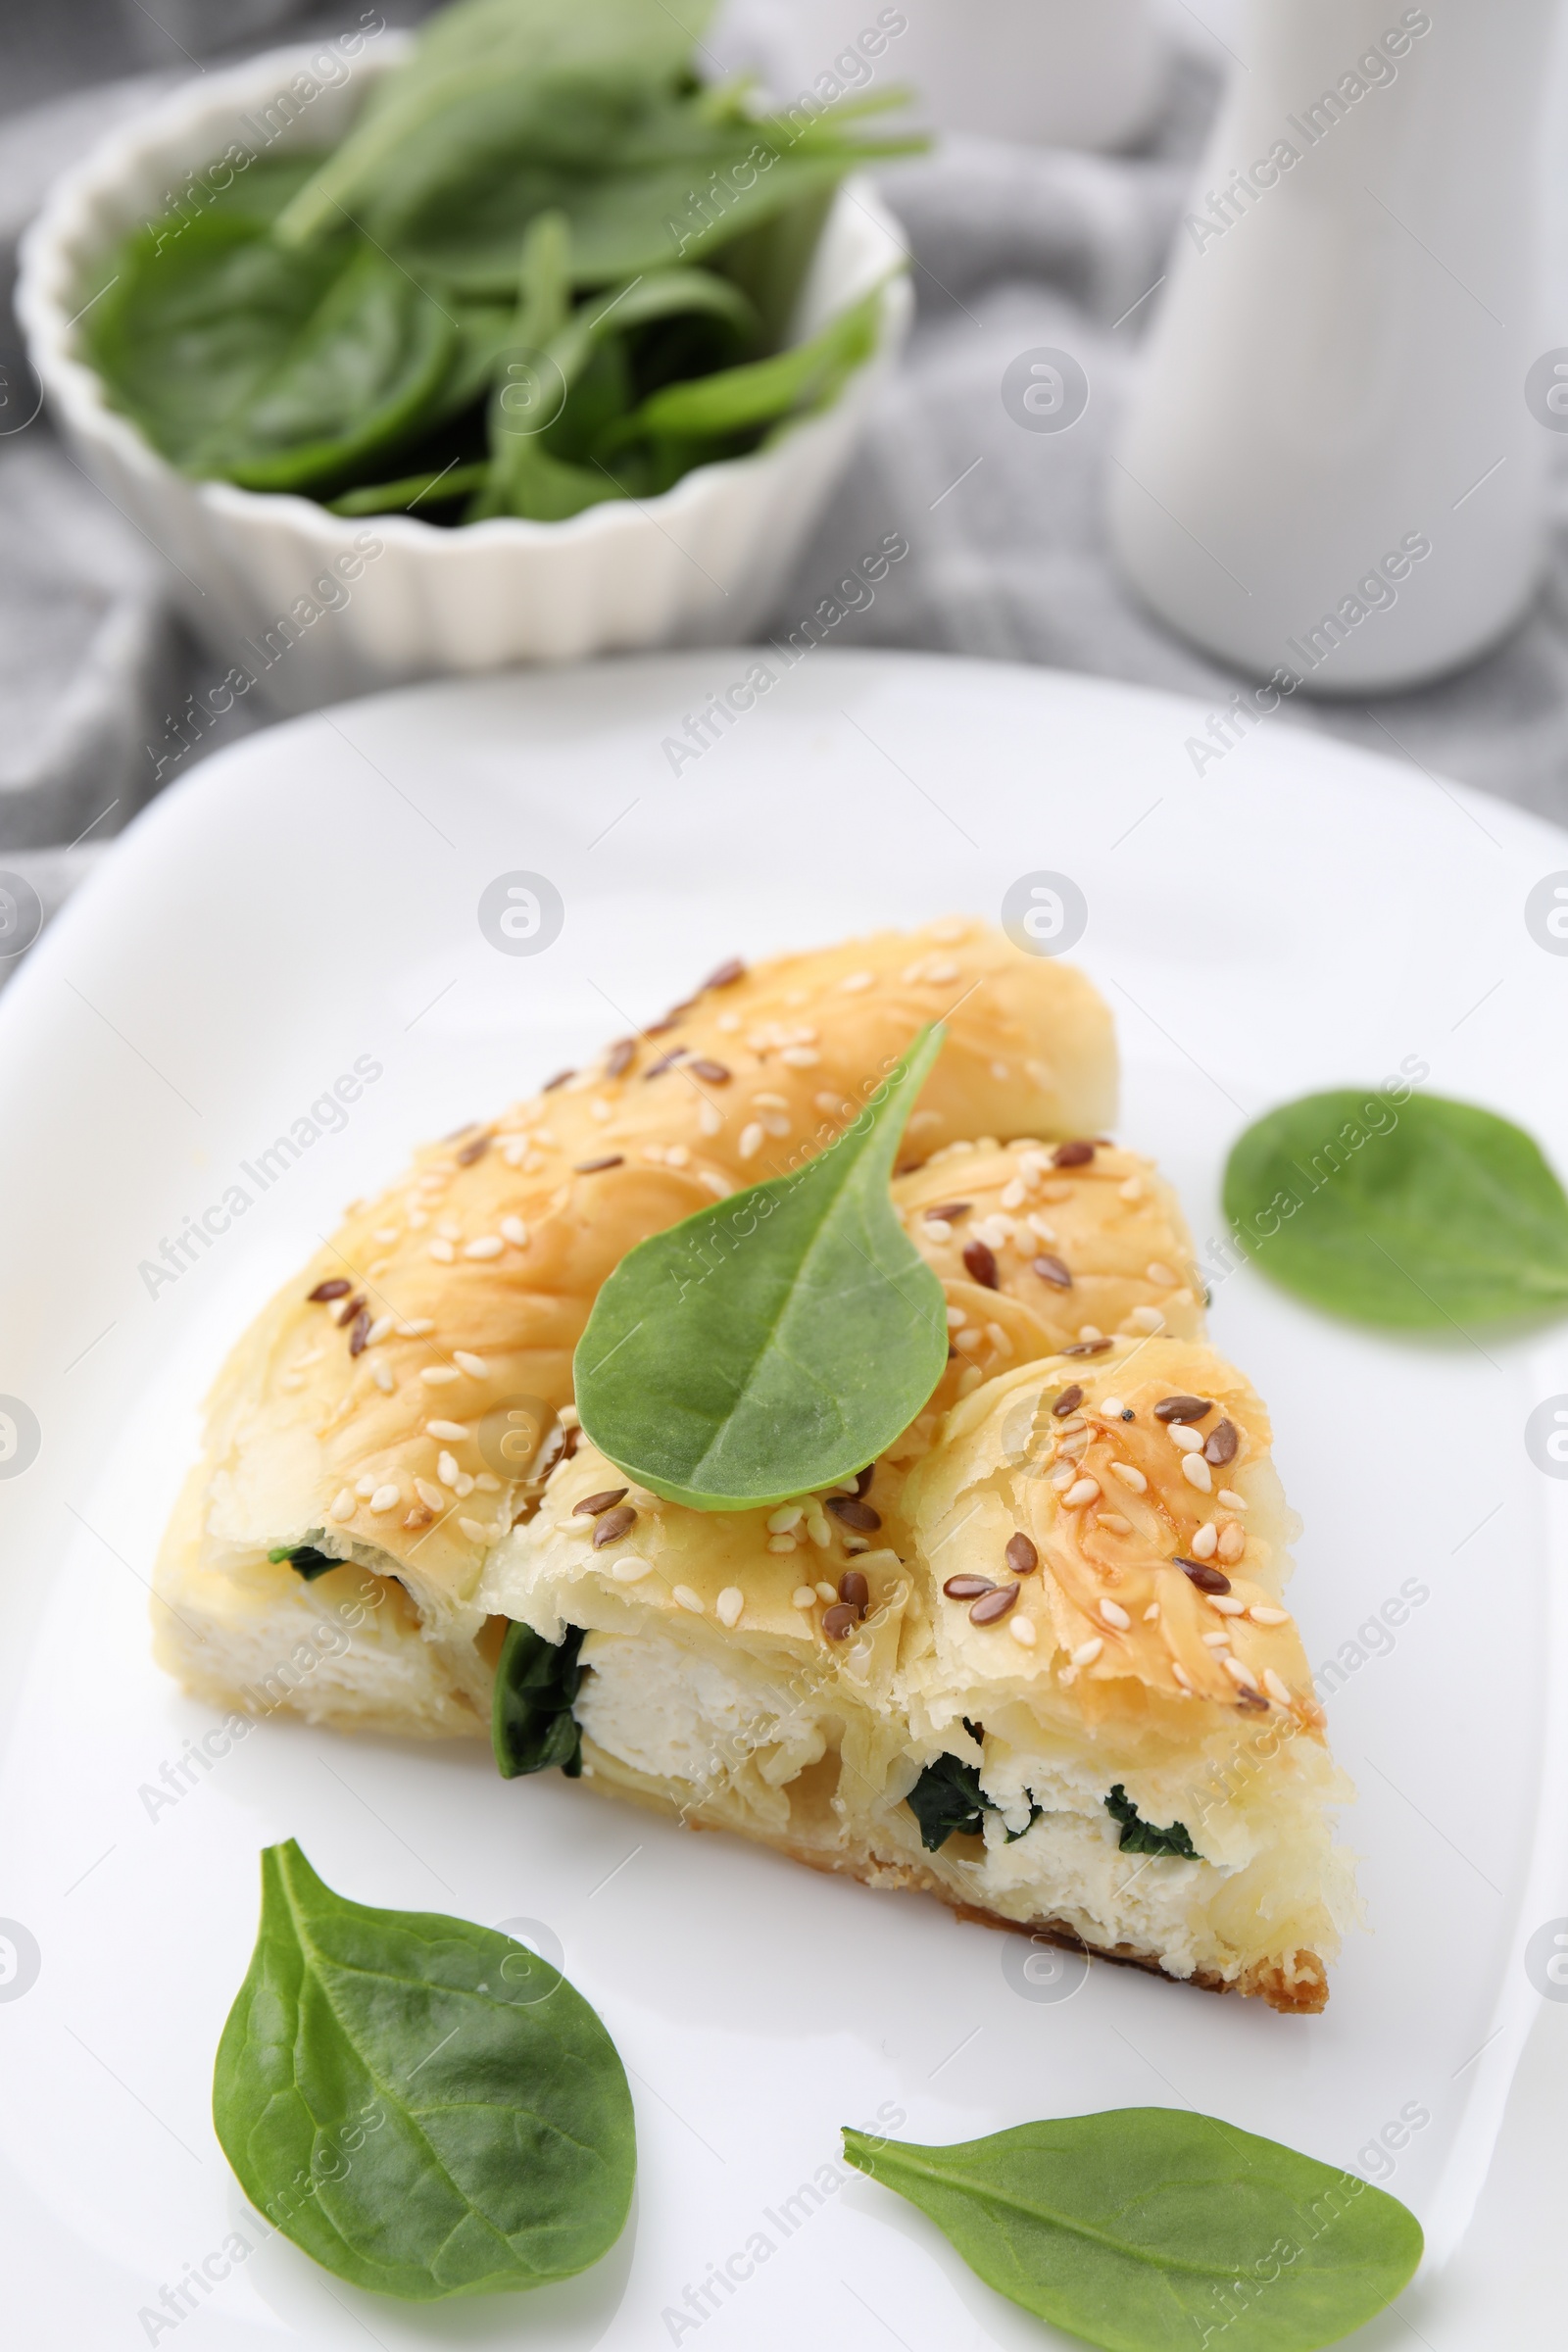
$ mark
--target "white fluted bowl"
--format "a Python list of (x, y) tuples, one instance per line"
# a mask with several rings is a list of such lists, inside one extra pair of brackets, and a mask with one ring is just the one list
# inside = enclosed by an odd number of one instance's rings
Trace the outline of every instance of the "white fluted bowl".
[[(500, 518), (449, 529), (404, 514), (346, 519), (298, 495), (264, 494), (181, 475), (109, 401), (102, 380), (82, 356), (78, 317), (94, 263), (128, 230), (162, 213), (187, 170), (207, 164), (241, 135), (255, 148), (255, 123), (320, 52), (281, 49), (191, 83), (103, 142), (59, 180), (23, 242), (17, 306), (49, 409), (90, 475), (172, 564), (171, 591), (220, 664), (246, 671), (278, 708), (296, 711), (410, 679), (642, 649), (748, 640), (768, 612), (849, 460), (873, 399), (906, 333), (912, 305), (900, 231), (863, 178), (846, 182), (829, 214), (788, 338), (802, 341), (894, 270), (884, 289), (877, 348), (830, 406), (752, 456), (696, 469), (659, 499), (606, 502), (561, 523)], [(271, 141), (271, 151), (332, 144), (346, 131), (368, 84), (404, 52), (401, 36), (386, 33), (336, 87), (324, 86)]]

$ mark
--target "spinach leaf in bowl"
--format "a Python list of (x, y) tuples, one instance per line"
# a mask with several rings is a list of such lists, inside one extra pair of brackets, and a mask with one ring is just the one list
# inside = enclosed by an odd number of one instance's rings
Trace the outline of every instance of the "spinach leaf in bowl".
[(402, 442), (425, 419), (447, 377), (455, 341), (454, 322), (368, 242), (348, 232), (303, 256), (284, 254), (262, 222), (216, 210), (185, 224), (176, 242), (160, 248), (158, 229), (144, 230), (122, 256), (119, 274), (89, 323), (88, 347), (94, 361), (154, 445), (180, 469), (199, 476), (220, 476), (255, 490), (329, 491)]
[[(503, 516), (563, 521), (603, 501), (659, 495), (695, 467), (751, 454), (776, 429), (829, 402), (876, 345), (881, 300), (868, 296), (802, 349), (782, 351), (833, 189), (851, 169), (921, 143), (866, 140), (858, 119), (894, 96), (764, 118), (741, 84), (703, 85), (693, 58), (709, 0), (680, 16), (662, 0), (463, 0), (428, 21), (403, 61), (372, 85), (346, 139), (330, 154), (260, 159), (192, 180), (198, 193), (122, 242), (84, 286), (83, 345), (112, 398), (167, 459), (192, 476), (315, 496), (351, 514), (403, 511), (442, 524)], [(549, 401), (517, 427), (517, 362), (540, 365)], [(713, 386), (692, 412), (667, 402), (693, 383)]]

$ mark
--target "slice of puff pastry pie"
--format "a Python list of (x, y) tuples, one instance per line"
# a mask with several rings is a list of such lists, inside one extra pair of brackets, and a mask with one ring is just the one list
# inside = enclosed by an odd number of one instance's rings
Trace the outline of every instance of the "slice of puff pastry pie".
[[(1317, 2009), (1352, 1891), (1325, 1811), (1349, 1793), (1332, 1770), (1296, 1628), (1280, 1603), (1291, 1531), (1256, 1396), (1203, 1342), (1202, 1296), (1180, 1204), (1151, 1163), (1102, 1140), (1116, 1095), (1110, 1016), (1083, 977), (961, 921), (714, 976), (691, 1003), (512, 1112), (420, 1154), (409, 1176), (353, 1218), (244, 1337), (213, 1395), (205, 1448), (166, 1539), (156, 1581), (159, 1655), (196, 1692), (254, 1714), (286, 1709), (339, 1728), (487, 1735), (509, 1774), (560, 1765), (597, 1788), (760, 1839), (816, 1867), (934, 1892), (961, 1911), (1285, 2009)], [(893, 1211), (946, 1297), (949, 1361), (923, 1410), (858, 1476), (760, 1510), (696, 1510), (659, 1498), (581, 1438), (572, 1404), (572, 1356), (603, 1284), (639, 1242), (834, 1143), (897, 1058), (934, 1018), (944, 1042), (906, 1124)]]
[(1299, 1635), (1280, 1598), (1294, 1525), (1270, 1458), (1268, 1416), (1248, 1382), (1205, 1345), (1141, 1337), (1035, 1361), (979, 1384), (941, 1423), (932, 1446), (775, 1512), (699, 1512), (631, 1487), (587, 1444), (554, 1473), (537, 1515), (514, 1530), (488, 1566), (480, 1600), (571, 1651), (582, 1772), (597, 1788), (770, 1843), (799, 1860), (877, 1885), (926, 1888), (961, 1911), (1208, 1986), (1259, 1995), (1277, 2010), (1317, 2011), (1327, 1999), (1326, 1967), (1354, 1905), (1348, 1861), (1334, 1849), (1327, 1809), (1351, 1793), (1330, 1760)]

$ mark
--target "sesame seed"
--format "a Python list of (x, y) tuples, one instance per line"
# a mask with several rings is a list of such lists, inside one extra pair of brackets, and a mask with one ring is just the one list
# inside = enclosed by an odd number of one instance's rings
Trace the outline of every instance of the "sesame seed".
[(698, 1181), (717, 1199), (721, 1200), (728, 1197), (730, 1188), (725, 1179), (712, 1170), (698, 1171)]
[(488, 1236), (475, 1239), (465, 1245), (463, 1253), (465, 1258), (472, 1260), (485, 1260), (499, 1257), (504, 1251), (505, 1244), (499, 1236)]
[(452, 1243), (445, 1238), (439, 1237), (430, 1241), (427, 1247), (427, 1253), (431, 1258), (443, 1263), (453, 1263), (456, 1255)]
[(1015, 1615), (1011, 1620), (1008, 1630), (1012, 1640), (1024, 1648), (1033, 1649), (1037, 1642), (1036, 1627), (1027, 1616)]
[(1273, 1668), (1265, 1668), (1262, 1677), (1263, 1688), (1275, 1702), (1282, 1706), (1292, 1705), (1292, 1694), (1289, 1688)]
[(368, 1472), (361, 1474), (356, 1483), (355, 1490), (360, 1498), (368, 1500), (376, 1490), (378, 1483), (373, 1474)]
[(1240, 1660), (1232, 1655), (1227, 1655), (1220, 1660), (1221, 1665), (1237, 1684), (1249, 1690), (1255, 1689), (1255, 1681), (1250, 1669)]
[(1132, 1534), (1131, 1523), (1119, 1513), (1101, 1511), (1098, 1523), (1100, 1528), (1120, 1536)]
[(368, 1324), (366, 1337), (366, 1347), (373, 1346), (378, 1344), (390, 1334), (394, 1327), (394, 1317), (389, 1314), (383, 1314)]
[(925, 1223), (928, 1238), (937, 1242), (945, 1242), (951, 1239), (953, 1230), (951, 1224), (939, 1219), (928, 1218)]
[(1167, 1427), (1165, 1433), (1173, 1445), (1184, 1453), (1201, 1452), (1204, 1441), (1201, 1433), (1181, 1424), (1172, 1424)]
[(968, 1613), (971, 1623), (983, 1626), (998, 1622), (1014, 1608), (1019, 1596), (1019, 1587), (1015, 1585), (1009, 1587), (994, 1588), (973, 1600)]
[(1210, 1470), (1201, 1455), (1197, 1453), (1185, 1453), (1182, 1459), (1181, 1468), (1184, 1478), (1195, 1488), (1206, 1494), (1211, 1490), (1212, 1482)]
[(1230, 1643), (1230, 1635), (1223, 1631), (1211, 1631), (1202, 1634), (1201, 1639), (1204, 1644), (1216, 1651), (1228, 1650)]
[(1218, 1491), (1218, 1500), (1226, 1508), (1235, 1511), (1245, 1512), (1249, 1508), (1247, 1499), (1231, 1489), (1223, 1488)]
[(1132, 1622), (1129, 1614), (1121, 1605), (1107, 1596), (1102, 1596), (1099, 1605), (1101, 1617), (1107, 1626), (1119, 1631), (1129, 1630)]
[(691, 1588), (683, 1584), (678, 1584), (672, 1588), (672, 1596), (679, 1606), (695, 1614), (705, 1613), (705, 1603), (699, 1594)]
[(356, 1497), (351, 1490), (346, 1487), (339, 1491), (332, 1504), (328, 1515), (337, 1523), (345, 1522), (354, 1516), (356, 1505)]
[(717, 1015), (715, 1025), (722, 1033), (733, 1034), (741, 1028), (741, 1017), (730, 1009)]
[[(1095, 1351), (1108, 1348), (1111, 1343), (1096, 1325), (1086, 1323), (1078, 1328), (1078, 1341), (1087, 1351)], [(1062, 1349), (1063, 1353), (1077, 1353), (1077, 1349)]]
[(805, 1514), (803, 1505), (796, 1503), (781, 1506), (769, 1516), (766, 1523), (770, 1534), (788, 1534), (799, 1526)]
[(1161, 1604), (1156, 1600), (1149, 1605), (1143, 1612), (1143, 1622), (1152, 1624), (1159, 1622), (1161, 1614)]
[(1102, 1652), (1104, 1645), (1102, 1638), (1096, 1637), (1078, 1645), (1071, 1653), (1071, 1664), (1077, 1668), (1093, 1663)]
[(434, 1329), (433, 1319), (428, 1318), (414, 1318), (400, 1322), (397, 1327), (400, 1337), (419, 1337), (424, 1336)]
[(627, 1487), (621, 1486), (614, 1489), (600, 1491), (581, 1499), (573, 1507), (573, 1516), (598, 1517), (623, 1500), (628, 1491)]
[(472, 1476), (466, 1472), (460, 1471), (455, 1484), (455, 1491), (460, 1498), (466, 1498), (473, 1490), (476, 1482)]
[(438, 1235), (454, 1243), (462, 1237), (462, 1228), (458, 1220), (449, 1216), (438, 1220), (436, 1230)]
[(722, 1590), (717, 1596), (715, 1603), (715, 1613), (726, 1628), (732, 1628), (739, 1622), (745, 1606), (745, 1596), (741, 1589), (732, 1586)]
[(639, 1555), (625, 1553), (612, 1564), (610, 1572), (613, 1580), (626, 1584), (637, 1582), (651, 1572), (651, 1564)]
[(1015, 1351), (1010, 1338), (1003, 1326), (995, 1322), (989, 1322), (985, 1327), (985, 1334), (996, 1353), (1003, 1358), (1010, 1358)]
[(1191, 1693), (1194, 1687), (1190, 1678), (1185, 1669), (1179, 1661), (1171, 1660), (1171, 1668), (1173, 1676), (1185, 1692)]
[(1273, 1626), (1289, 1622), (1289, 1613), (1281, 1608), (1263, 1604), (1252, 1604), (1247, 1612), (1253, 1622), (1266, 1626)]
[(1049, 1244), (1054, 1244), (1058, 1238), (1055, 1228), (1037, 1212), (1031, 1212), (1026, 1220), (1028, 1226), (1038, 1239)]
[(1105, 1418), (1118, 1418), (1126, 1409), (1120, 1397), (1107, 1395), (1102, 1400), (1099, 1409)]
[(396, 1484), (390, 1483), (375, 1488), (369, 1498), (369, 1506), (372, 1513), (379, 1515), (393, 1508), (401, 1499), (400, 1490)]
[(439, 1365), (421, 1367), (419, 1374), (420, 1380), (432, 1386), (452, 1383), (461, 1377), (460, 1373), (453, 1367)]
[(437, 1485), (416, 1477), (413, 1483), (417, 1497), (433, 1512), (443, 1512), (447, 1506), (447, 1499)]
[(1027, 1188), (1021, 1179), (1015, 1178), (1008, 1183), (1000, 1196), (1001, 1206), (1004, 1209), (1011, 1210), (1023, 1207), (1027, 1198)]
[(1217, 1547), (1219, 1557), (1231, 1563), (1239, 1561), (1245, 1553), (1247, 1541), (1246, 1531), (1234, 1522), (1230, 1522), (1220, 1531)]
[(767, 1547), (769, 1552), (782, 1555), (794, 1552), (798, 1548), (796, 1535), (787, 1533), (770, 1537)]
[(1212, 1595), (1227, 1593), (1230, 1590), (1230, 1580), (1219, 1570), (1202, 1562), (1180, 1555), (1175, 1555), (1172, 1563), (1182, 1569), (1192, 1583), (1204, 1592)]
[(962, 1398), (970, 1395), (981, 1383), (984, 1377), (978, 1365), (970, 1364), (960, 1373), (957, 1383), (957, 1396)]
[(493, 1530), (469, 1517), (460, 1515), (458, 1525), (463, 1535), (471, 1542), (487, 1544), (492, 1541)]
[(852, 973), (844, 977), (838, 984), (838, 992), (850, 994), (859, 993), (872, 987), (875, 983), (875, 974), (864, 970)]
[(759, 1152), (765, 1139), (765, 1132), (760, 1122), (753, 1120), (743, 1128), (737, 1146), (738, 1156), (743, 1160), (749, 1160)]
[(458, 1348), (453, 1348), (453, 1362), (465, 1373), (475, 1379), (488, 1378), (488, 1366), (484, 1358), (472, 1352)]
[(585, 1173), (599, 1172), (619, 1166), (624, 1163), (622, 1154), (610, 1154), (574, 1163), (574, 1172)]
[(807, 1532), (812, 1544), (819, 1547), (826, 1547), (831, 1540), (831, 1532), (827, 1520), (818, 1504), (814, 1502), (808, 1506), (806, 1521)]
[(1148, 1305), (1136, 1307), (1130, 1310), (1126, 1322), (1133, 1330), (1146, 1336), (1151, 1336), (1164, 1328), (1165, 1319), (1160, 1310)]
[(456, 1488), (460, 1473), (459, 1466), (454, 1456), (448, 1451), (443, 1449), (438, 1456), (437, 1474), (443, 1485)]
[(924, 968), (924, 978), (928, 983), (940, 985), (951, 983), (960, 977), (960, 966), (950, 958), (932, 958), (927, 961)]
[(984, 1287), (996, 1290), (999, 1280), (997, 1261), (993, 1249), (987, 1242), (977, 1239), (970, 1242), (963, 1250), (962, 1261), (972, 1280)]
[(1132, 1176), (1117, 1186), (1119, 1199), (1129, 1203), (1135, 1203), (1142, 1200), (1144, 1191), (1143, 1180), (1137, 1176)]
[(1247, 1604), (1232, 1593), (1222, 1595), (1214, 1594), (1210, 1595), (1210, 1605), (1219, 1613), (1226, 1616), (1238, 1616), (1246, 1613)]
[(488, 1493), (501, 1493), (502, 1481), (493, 1474), (487, 1471), (476, 1474), (473, 1483), (478, 1490)]
[(505, 1240), (519, 1249), (527, 1246), (529, 1238), (528, 1229), (520, 1217), (509, 1214), (500, 1219), (500, 1232)]
[(791, 1597), (792, 1606), (801, 1610), (810, 1609), (815, 1603), (817, 1597), (814, 1588), (808, 1585), (803, 1585), (794, 1589)]
[(1218, 1532), (1214, 1523), (1210, 1522), (1200, 1527), (1192, 1539), (1190, 1546), (1191, 1556), (1200, 1562), (1210, 1560), (1214, 1555), (1218, 1541)]
[(391, 1368), (384, 1360), (379, 1360), (371, 1365), (371, 1376), (379, 1390), (384, 1394), (390, 1395), (394, 1392), (396, 1384)]
[(818, 1582), (814, 1588), (817, 1598), (825, 1602), (831, 1602), (837, 1599), (837, 1589), (835, 1585), (824, 1580)]
[(1162, 1261), (1151, 1260), (1146, 1268), (1146, 1276), (1149, 1281), (1158, 1286), (1167, 1288), (1176, 1287), (1178, 1278), (1174, 1271)]
[(1133, 1492), (1140, 1494), (1147, 1492), (1148, 1482), (1146, 1475), (1133, 1465), (1113, 1461), (1110, 1465), (1111, 1474), (1121, 1483)]
[(870, 1505), (853, 1494), (841, 1494), (827, 1497), (826, 1508), (847, 1527), (867, 1533), (879, 1530), (882, 1524), (880, 1514)]
[(1050, 1484), (1058, 1490), (1063, 1490), (1074, 1483), (1077, 1477), (1077, 1465), (1075, 1460), (1068, 1459), (1058, 1464), (1050, 1474)]
[(434, 1438), (456, 1442), (464, 1442), (471, 1434), (466, 1425), (451, 1421), (431, 1419), (426, 1424), (426, 1433)]
[(805, 1046), (788, 1046), (780, 1052), (778, 1058), (785, 1065), (799, 1070), (816, 1066), (820, 1063), (821, 1055), (815, 1049)]
[(1086, 1507), (1099, 1498), (1102, 1490), (1098, 1480), (1087, 1476), (1078, 1479), (1063, 1493), (1062, 1501), (1065, 1508), (1072, 1509)]
[(372, 1230), (372, 1238), (379, 1246), (388, 1247), (396, 1244), (402, 1236), (398, 1227), (383, 1227)]

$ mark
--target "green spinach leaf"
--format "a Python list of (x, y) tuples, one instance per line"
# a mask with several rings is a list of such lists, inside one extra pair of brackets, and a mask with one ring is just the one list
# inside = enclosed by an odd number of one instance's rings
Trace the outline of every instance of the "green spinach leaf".
[(1121, 1826), (1118, 1849), (1137, 1853), (1200, 1859), (1193, 1845), (1189, 1832), (1180, 1821), (1163, 1830), (1144, 1821), (1122, 1786), (1117, 1783), (1104, 1799), (1105, 1808)]
[(948, 1752), (924, 1768), (906, 1799), (920, 1828), (922, 1845), (926, 1851), (938, 1851), (952, 1834), (982, 1835), (985, 1811), (996, 1808), (979, 1787), (979, 1768)]
[(846, 2128), (846, 2159), (925, 2211), (986, 2283), (1035, 2315), (1109, 2352), (1191, 2352), (1205, 2343), (1233, 2352), (1313, 2352), (1352, 2332), (1393, 2301), (1412, 2277), (1424, 2245), (1420, 2226), (1404, 2206), (1363, 2180), (1224, 2123), (1189, 2112), (1145, 2108), (1030, 2124), (970, 2142), (937, 2148), (876, 2139)]
[(1540, 1314), (1568, 1306), (1568, 1197), (1533, 1139), (1508, 1121), (1469, 1103), (1418, 1094), (1398, 1104), (1387, 1095), (1342, 1090), (1309, 1096), (1268, 1113), (1243, 1135), (1231, 1152), (1223, 1191), (1227, 1217), (1265, 1274), (1312, 1303), (1366, 1323), (1396, 1329), (1437, 1331)]
[(569, 1628), (562, 1643), (553, 1644), (518, 1621), (509, 1626), (498, 1661), (492, 1703), (492, 1744), (501, 1776), (511, 1778), (558, 1767), (570, 1779), (581, 1775), (581, 1734), (571, 1712), (584, 1671), (579, 1662), (584, 1630)]
[(312, 1581), (345, 1564), (342, 1560), (326, 1554), (312, 1544), (306, 1544), (290, 1547), (280, 1547), (270, 1550), (269, 1558), (274, 1565), (287, 1561), (305, 1581)]
[(501, 1933), (445, 1916), (367, 1908), (333, 1893), (291, 1840), (263, 1852), (263, 1916), (253, 1961), (221, 2035), (215, 2073), (213, 2120), (225, 2154), (250, 2201), (318, 2264), (356, 2285), (416, 2300), (525, 2288), (577, 2274), (601, 2258), (621, 2234), (636, 2170), (633, 2113), (624, 2068), (598, 2016), (563, 1977)]
[(345, 210), (389, 197), (411, 212), (430, 203), (452, 181), (470, 182), (475, 159), (534, 154), (550, 161), (590, 166), (659, 93), (673, 92), (712, 11), (712, 0), (683, 0), (678, 8), (650, 0), (459, 0), (425, 24), (409, 58), (378, 84), (354, 129), (290, 204), (278, 222), (283, 243), (302, 246), (331, 227)]
[(633, 1249), (602, 1288), (575, 1354), (575, 1395), (584, 1432), (619, 1469), (667, 1498), (711, 1511), (757, 1507), (845, 1479), (873, 1459), (910, 1422), (936, 1387), (949, 1353), (944, 1293), (894, 1213), (888, 1185), (900, 1137), (944, 1033), (925, 1029), (845, 1134), (803, 1168), (731, 1197)]
[(328, 490), (403, 440), (422, 418), (447, 377), (454, 347), (454, 324), (392, 262), (357, 237), (340, 237), (305, 256), (284, 254), (258, 221), (216, 210), (185, 224), (175, 243), (160, 252), (157, 228), (143, 232), (122, 255), (119, 278), (88, 322), (89, 349), (121, 403), (167, 458), (193, 476), (222, 476), (256, 490)]

